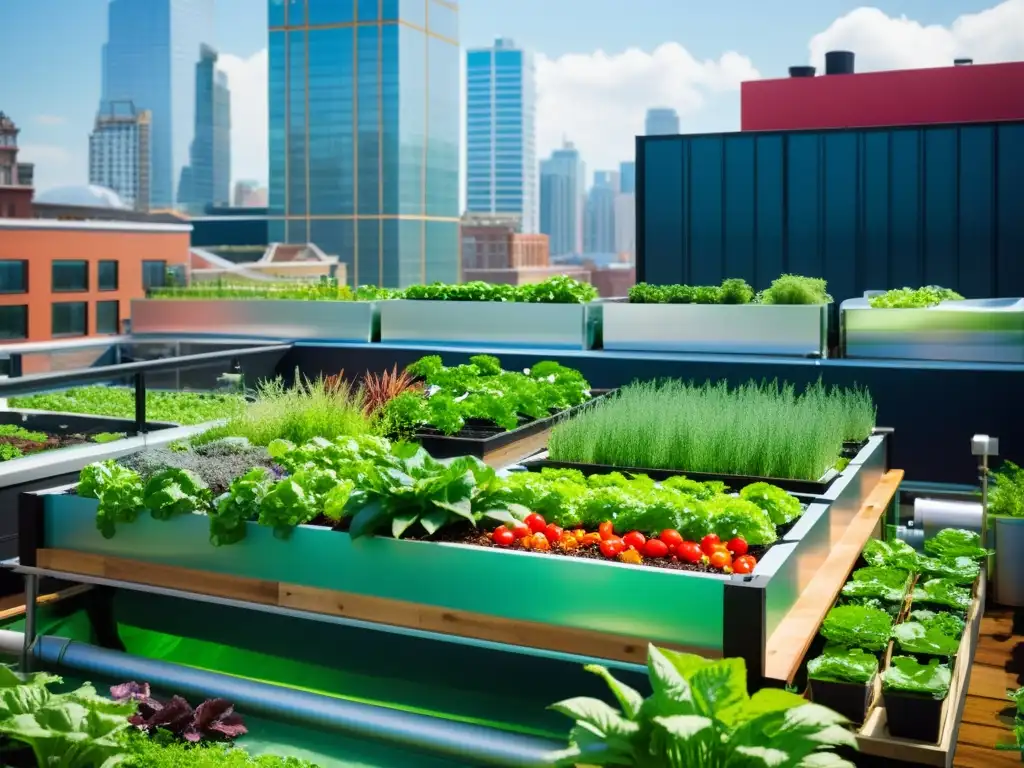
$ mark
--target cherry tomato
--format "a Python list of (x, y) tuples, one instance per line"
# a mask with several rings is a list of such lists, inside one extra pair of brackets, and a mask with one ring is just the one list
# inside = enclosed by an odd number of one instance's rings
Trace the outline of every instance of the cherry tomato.
[(598, 531), (601, 539), (604, 540), (615, 536), (613, 524), (610, 520), (600, 523)]
[(493, 531), (492, 540), (496, 545), (505, 547), (513, 544), (516, 539), (515, 535), (505, 526), (499, 526)]
[(677, 546), (683, 542), (683, 538), (679, 531), (672, 529), (666, 529), (661, 532), (659, 539), (671, 548), (673, 546)]
[(551, 547), (550, 542), (544, 534), (539, 532), (532, 535), (532, 549), (539, 551), (549, 551)]
[(625, 550), (618, 555), (619, 562), (621, 562), (640, 565), (643, 561), (641, 555), (637, 550), (631, 548)]
[(566, 533), (559, 539), (558, 544), (561, 549), (565, 551), (571, 551), (577, 549), (579, 546), (579, 542), (573, 535)]
[(663, 558), (669, 555), (669, 547), (663, 540), (655, 538), (647, 540), (642, 550), (642, 554), (648, 557), (655, 558)]
[(543, 532), (547, 538), (551, 543), (557, 542), (561, 539), (564, 532), (562, 528), (553, 523), (549, 523), (545, 528)]
[(512, 525), (511, 531), (517, 540), (525, 537), (531, 535), (532, 532), (528, 525), (521, 521), (517, 521)]
[(615, 536), (605, 539), (600, 542), (600, 550), (603, 556), (607, 558), (614, 558), (626, 549), (623, 539)]
[(714, 551), (714, 546), (720, 543), (720, 539), (718, 535), (714, 534), (708, 534), (701, 539), (700, 546), (701, 550), (706, 554), (710, 556)]
[(751, 574), (756, 564), (756, 559), (750, 555), (744, 555), (739, 557), (734, 561), (733, 566), (734, 572), (738, 574)]
[(717, 551), (710, 555), (709, 562), (712, 567), (721, 570), (731, 565), (731, 558), (727, 552)]
[(732, 553), (728, 549), (727, 545), (724, 543), (719, 543), (711, 546), (711, 551), (706, 553), (710, 556), (716, 552), (723, 552), (732, 557)]
[(741, 537), (736, 537), (728, 541), (727, 546), (728, 551), (732, 553), (735, 556), (742, 556), (746, 554), (748, 550), (748, 543)]
[(700, 547), (696, 542), (690, 541), (685, 541), (676, 547), (676, 553), (679, 558), (685, 562), (692, 563), (697, 563), (701, 561), (703, 553)]
[[(589, 545), (600, 544), (602, 540), (599, 533), (587, 533), (580, 540), (581, 546), (585, 545)], [(614, 538), (619, 538), (617, 537), (611, 537)]]
[(547, 524), (543, 516), (537, 513), (532, 513), (525, 518), (525, 523), (533, 533), (538, 533), (543, 532)]
[(642, 550), (646, 541), (646, 537), (638, 531), (632, 531), (624, 536), (622, 539), (626, 547), (636, 549), (638, 552)]

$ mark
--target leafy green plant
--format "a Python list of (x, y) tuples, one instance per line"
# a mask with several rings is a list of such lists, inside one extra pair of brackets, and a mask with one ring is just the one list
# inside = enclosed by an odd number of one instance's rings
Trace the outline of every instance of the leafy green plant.
[(758, 482), (744, 487), (740, 492), (740, 498), (751, 502), (769, 514), (773, 523), (778, 526), (785, 525), (797, 519), (802, 513), (803, 509), (798, 499), (779, 487), (763, 482)]
[(850, 648), (828, 643), (821, 654), (808, 662), (808, 677), (814, 680), (860, 684), (869, 682), (877, 674), (879, 665), (877, 656), (859, 648)]
[(870, 651), (883, 651), (888, 644), (892, 628), (892, 617), (885, 611), (867, 606), (853, 604), (833, 607), (825, 617), (820, 630), (821, 635), (835, 645), (852, 648), (860, 648)]
[(411, 286), (402, 293), (401, 298), (412, 300), (453, 301), (484, 301), (573, 304), (589, 302), (597, 298), (598, 292), (592, 285), (572, 279), (564, 275), (555, 275), (537, 283), (517, 285), (494, 284), (478, 281), (456, 284), (433, 283), (428, 285)]
[[(88, 386), (41, 394), (9, 398), (9, 407), (15, 410), (19, 408), (93, 415), (102, 415), (133, 420), (135, 413), (135, 397), (133, 389), (121, 387)], [(244, 397), (238, 394), (183, 392), (148, 390), (146, 394), (146, 411), (148, 419), (185, 425), (193, 425), (225, 418), (241, 411), (245, 403)]]
[(980, 571), (980, 565), (977, 560), (967, 556), (949, 557), (930, 557), (919, 554), (917, 558), (918, 570), (924, 575), (934, 578), (943, 578), (965, 586), (972, 585), (978, 578)]
[(849, 597), (878, 599), (891, 603), (901, 603), (905, 598), (910, 582), (910, 573), (904, 570), (884, 567), (866, 567), (854, 571), (849, 582), (842, 587), (842, 595)]
[(19, 425), (7, 424), (0, 424), (0, 439), (7, 438), (12, 438), (36, 442), (44, 442), (48, 439), (48, 435), (43, 432), (27, 429)]
[(988, 495), (988, 509), (990, 514), (1013, 517), (1024, 517), (1024, 470), (1013, 462), (1005, 461), (999, 469), (990, 474), (990, 483)]
[(919, 582), (913, 593), (913, 601), (915, 605), (922, 603), (945, 606), (957, 610), (964, 611), (970, 606), (972, 598), (970, 589), (959, 586), (955, 582), (945, 579), (932, 579), (924, 582)]
[(21, 458), (24, 454), (22, 450), (16, 446), (6, 443), (0, 443), (0, 462)]
[(929, 695), (937, 699), (944, 699), (948, 693), (952, 677), (950, 667), (937, 659), (933, 659), (924, 665), (912, 657), (900, 656), (893, 656), (888, 667), (883, 673), (883, 690)]
[(91, 441), (100, 444), (104, 444), (117, 441), (126, 437), (126, 433), (122, 432), (105, 432), (99, 433), (90, 436)]
[(767, 688), (748, 696), (745, 664), (740, 658), (711, 661), (695, 656), (652, 647), (648, 651), (648, 671), (653, 693), (646, 699), (636, 690), (616, 680), (606, 668), (592, 664), (584, 669), (603, 678), (619, 705), (617, 709), (595, 698), (579, 697), (557, 702), (551, 708), (576, 722), (569, 735), (569, 747), (552, 759), (557, 766), (592, 765), (633, 766), (637, 768), (737, 768), (751, 766), (852, 768), (852, 764), (830, 751), (837, 747), (857, 748), (842, 716), (790, 692)]
[(207, 509), (210, 501), (210, 490), (196, 474), (184, 469), (168, 468), (153, 475), (146, 484), (143, 494), (143, 503), (156, 520), (167, 520), (173, 517)]
[(77, 494), (85, 498), (95, 498), (99, 501), (96, 522), (97, 528), (106, 539), (114, 536), (117, 524), (134, 522), (142, 510), (145, 487), (139, 473), (124, 467), (111, 460), (86, 465), (80, 473)]
[(899, 539), (894, 539), (888, 542), (878, 539), (869, 539), (865, 544), (862, 554), (863, 559), (871, 566), (879, 567), (894, 568), (914, 573), (918, 572), (919, 568), (918, 553), (907, 543)]
[(832, 298), (827, 292), (827, 284), (824, 279), (788, 274), (784, 274), (772, 282), (770, 286), (757, 296), (757, 301), (762, 304), (785, 305), (809, 305), (828, 304), (832, 303)]
[(901, 651), (906, 653), (923, 654), (941, 656), (952, 656), (956, 654), (959, 648), (960, 642), (958, 638), (946, 634), (935, 624), (928, 626), (911, 620), (897, 625), (893, 630), (893, 637), (897, 642)]
[(400, 292), (374, 286), (360, 286), (355, 291), (335, 278), (325, 276), (315, 281), (298, 281), (271, 283), (237, 283), (226, 280), (195, 284), (185, 287), (169, 287), (150, 289), (148, 298), (159, 299), (268, 300), (319, 301), (368, 301), (393, 298)]
[[(844, 441), (866, 439), (866, 433), (850, 434), (849, 403), (854, 399), (859, 407), (863, 396), (855, 390), (827, 389), (819, 383), (798, 394), (793, 386), (752, 382), (734, 389), (723, 383), (698, 385), (677, 380), (658, 382), (634, 383), (555, 426), (549, 442), (549, 456), (553, 461), (762, 477), (818, 481), (840, 458)], [(860, 429), (874, 426), (861, 423)]]
[(966, 624), (963, 618), (952, 613), (944, 611), (935, 612), (925, 609), (912, 610), (909, 619), (922, 625), (929, 630), (936, 630), (949, 637), (960, 639), (965, 629)]
[(935, 306), (944, 301), (964, 300), (963, 296), (951, 290), (937, 286), (927, 286), (918, 289), (904, 288), (890, 290), (869, 299), (869, 305), (873, 308), (925, 308)]
[(125, 737), (126, 756), (122, 768), (318, 768), (315, 764), (299, 758), (270, 755), (253, 756), (238, 746), (216, 743), (192, 744), (182, 743), (163, 731), (151, 736), (130, 730)]
[(981, 535), (975, 532), (961, 529), (945, 528), (924, 543), (924, 548), (927, 553), (943, 559), (963, 557), (967, 557), (981, 561), (993, 553), (981, 546)]

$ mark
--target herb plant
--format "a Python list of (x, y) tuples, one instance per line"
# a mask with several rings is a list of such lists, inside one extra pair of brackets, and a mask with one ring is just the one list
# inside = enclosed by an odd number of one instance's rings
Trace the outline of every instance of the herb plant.
[(266, 300), (321, 301), (369, 301), (392, 298), (399, 292), (374, 286), (361, 286), (354, 290), (334, 278), (322, 277), (316, 281), (249, 284), (220, 280), (214, 282), (194, 284), (186, 287), (169, 287), (150, 289), (149, 298), (160, 299)]
[(848, 648), (830, 643), (826, 645), (821, 655), (808, 661), (808, 675), (810, 679), (823, 681), (860, 684), (868, 682), (873, 679), (878, 670), (879, 665), (877, 656), (859, 648)]
[(827, 292), (827, 284), (824, 279), (807, 277), (789, 274), (784, 274), (772, 282), (770, 286), (759, 294), (756, 300), (762, 304), (785, 305), (812, 305), (832, 303), (832, 298)]
[(1013, 462), (1005, 461), (999, 469), (991, 473), (988, 500), (989, 514), (1013, 517), (1024, 517), (1024, 470)]
[(963, 296), (951, 290), (937, 286), (927, 286), (916, 289), (904, 288), (890, 290), (884, 293), (870, 298), (869, 305), (873, 308), (922, 308), (933, 307), (944, 301), (964, 300)]
[(910, 621), (916, 622), (922, 625), (928, 630), (936, 630), (949, 637), (959, 640), (965, 629), (965, 622), (963, 618), (952, 613), (944, 611), (935, 612), (925, 609), (918, 609), (911, 612), (909, 617)]
[(129, 732), (125, 739), (127, 755), (122, 768), (318, 768), (315, 764), (293, 756), (285, 757), (267, 754), (256, 756), (251, 755), (242, 748), (224, 743), (206, 743), (194, 744), (178, 740), (166, 732), (159, 732), (152, 736), (139, 732)]
[[(135, 419), (135, 397), (133, 389), (122, 387), (87, 386), (46, 393), (10, 398), (8, 407), (93, 415), (100, 415), (126, 419)], [(225, 418), (241, 411), (244, 406), (244, 397), (238, 394), (184, 392), (149, 390), (146, 394), (146, 411), (148, 420), (187, 425), (193, 425)]]
[(720, 286), (656, 285), (639, 282), (629, 290), (629, 302), (636, 304), (742, 304), (757, 303), (782, 305), (831, 303), (832, 299), (827, 293), (825, 280), (794, 275), (783, 275), (772, 282), (769, 288), (757, 294), (745, 280), (734, 278), (724, 280)]
[(434, 283), (427, 285), (409, 286), (400, 297), (409, 300), (511, 302), (574, 304), (590, 302), (598, 297), (597, 291), (592, 285), (575, 280), (564, 275), (556, 275), (537, 283), (517, 285), (493, 284), (477, 281), (459, 284)]
[(787, 766), (829, 766), (833, 768), (852, 768), (852, 764), (830, 751), (837, 747), (857, 748), (842, 716), (786, 690), (764, 689), (748, 696), (745, 663), (738, 659), (710, 660), (649, 646), (648, 671), (653, 694), (645, 699), (638, 691), (616, 680), (606, 668), (592, 664), (584, 669), (603, 678), (618, 704), (618, 709), (599, 699), (579, 697), (557, 702), (551, 708), (576, 722), (569, 734), (569, 747), (555, 758), (555, 766), (612, 765), (640, 768), (696, 768), (701, 765), (728, 768), (756, 765)]
[(948, 693), (952, 677), (950, 667), (938, 659), (932, 659), (925, 665), (911, 657), (901, 656), (893, 656), (888, 667), (883, 673), (883, 690), (929, 695), (937, 699), (944, 699)]
[(870, 651), (883, 651), (888, 644), (892, 628), (892, 617), (883, 610), (862, 605), (843, 605), (834, 607), (830, 610), (822, 624), (820, 632), (828, 641), (842, 647), (859, 648)]

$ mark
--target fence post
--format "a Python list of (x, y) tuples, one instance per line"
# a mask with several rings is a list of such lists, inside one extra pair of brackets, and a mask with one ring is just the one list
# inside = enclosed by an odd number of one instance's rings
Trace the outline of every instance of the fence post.
[(144, 371), (137, 371), (134, 376), (135, 410), (135, 431), (137, 435), (145, 434), (147, 430), (146, 405), (146, 384)]

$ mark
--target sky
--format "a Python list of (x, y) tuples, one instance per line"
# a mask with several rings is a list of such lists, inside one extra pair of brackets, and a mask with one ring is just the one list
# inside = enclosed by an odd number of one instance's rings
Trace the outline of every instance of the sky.
[[(569, 138), (580, 150), (589, 171), (616, 168), (620, 161), (632, 159), (635, 134), (641, 133), (647, 107), (668, 106), (679, 110), (683, 133), (739, 130), (739, 82), (752, 79), (785, 76), (789, 65), (812, 63), (822, 68), (825, 50), (846, 49), (857, 52), (857, 71), (947, 65), (957, 56), (973, 57), (976, 63), (1024, 59), (1024, 0), (879, 0), (874, 5), (839, 0), (466, 0), (460, 4), (460, 35), (463, 48), (487, 47), (497, 35), (509, 37), (537, 54), (538, 148), (540, 158)], [(88, 139), (100, 93), (100, 49), (106, 38), (106, 0), (3, 0), (3, 25), (8, 32), (0, 49), (0, 107), (21, 126), (22, 160), (35, 162), (37, 189), (87, 181)], [(217, 0), (217, 47), (232, 90), (232, 162), (234, 179), (255, 179), (265, 184), (267, 175), (266, 104), (266, 0)]]

